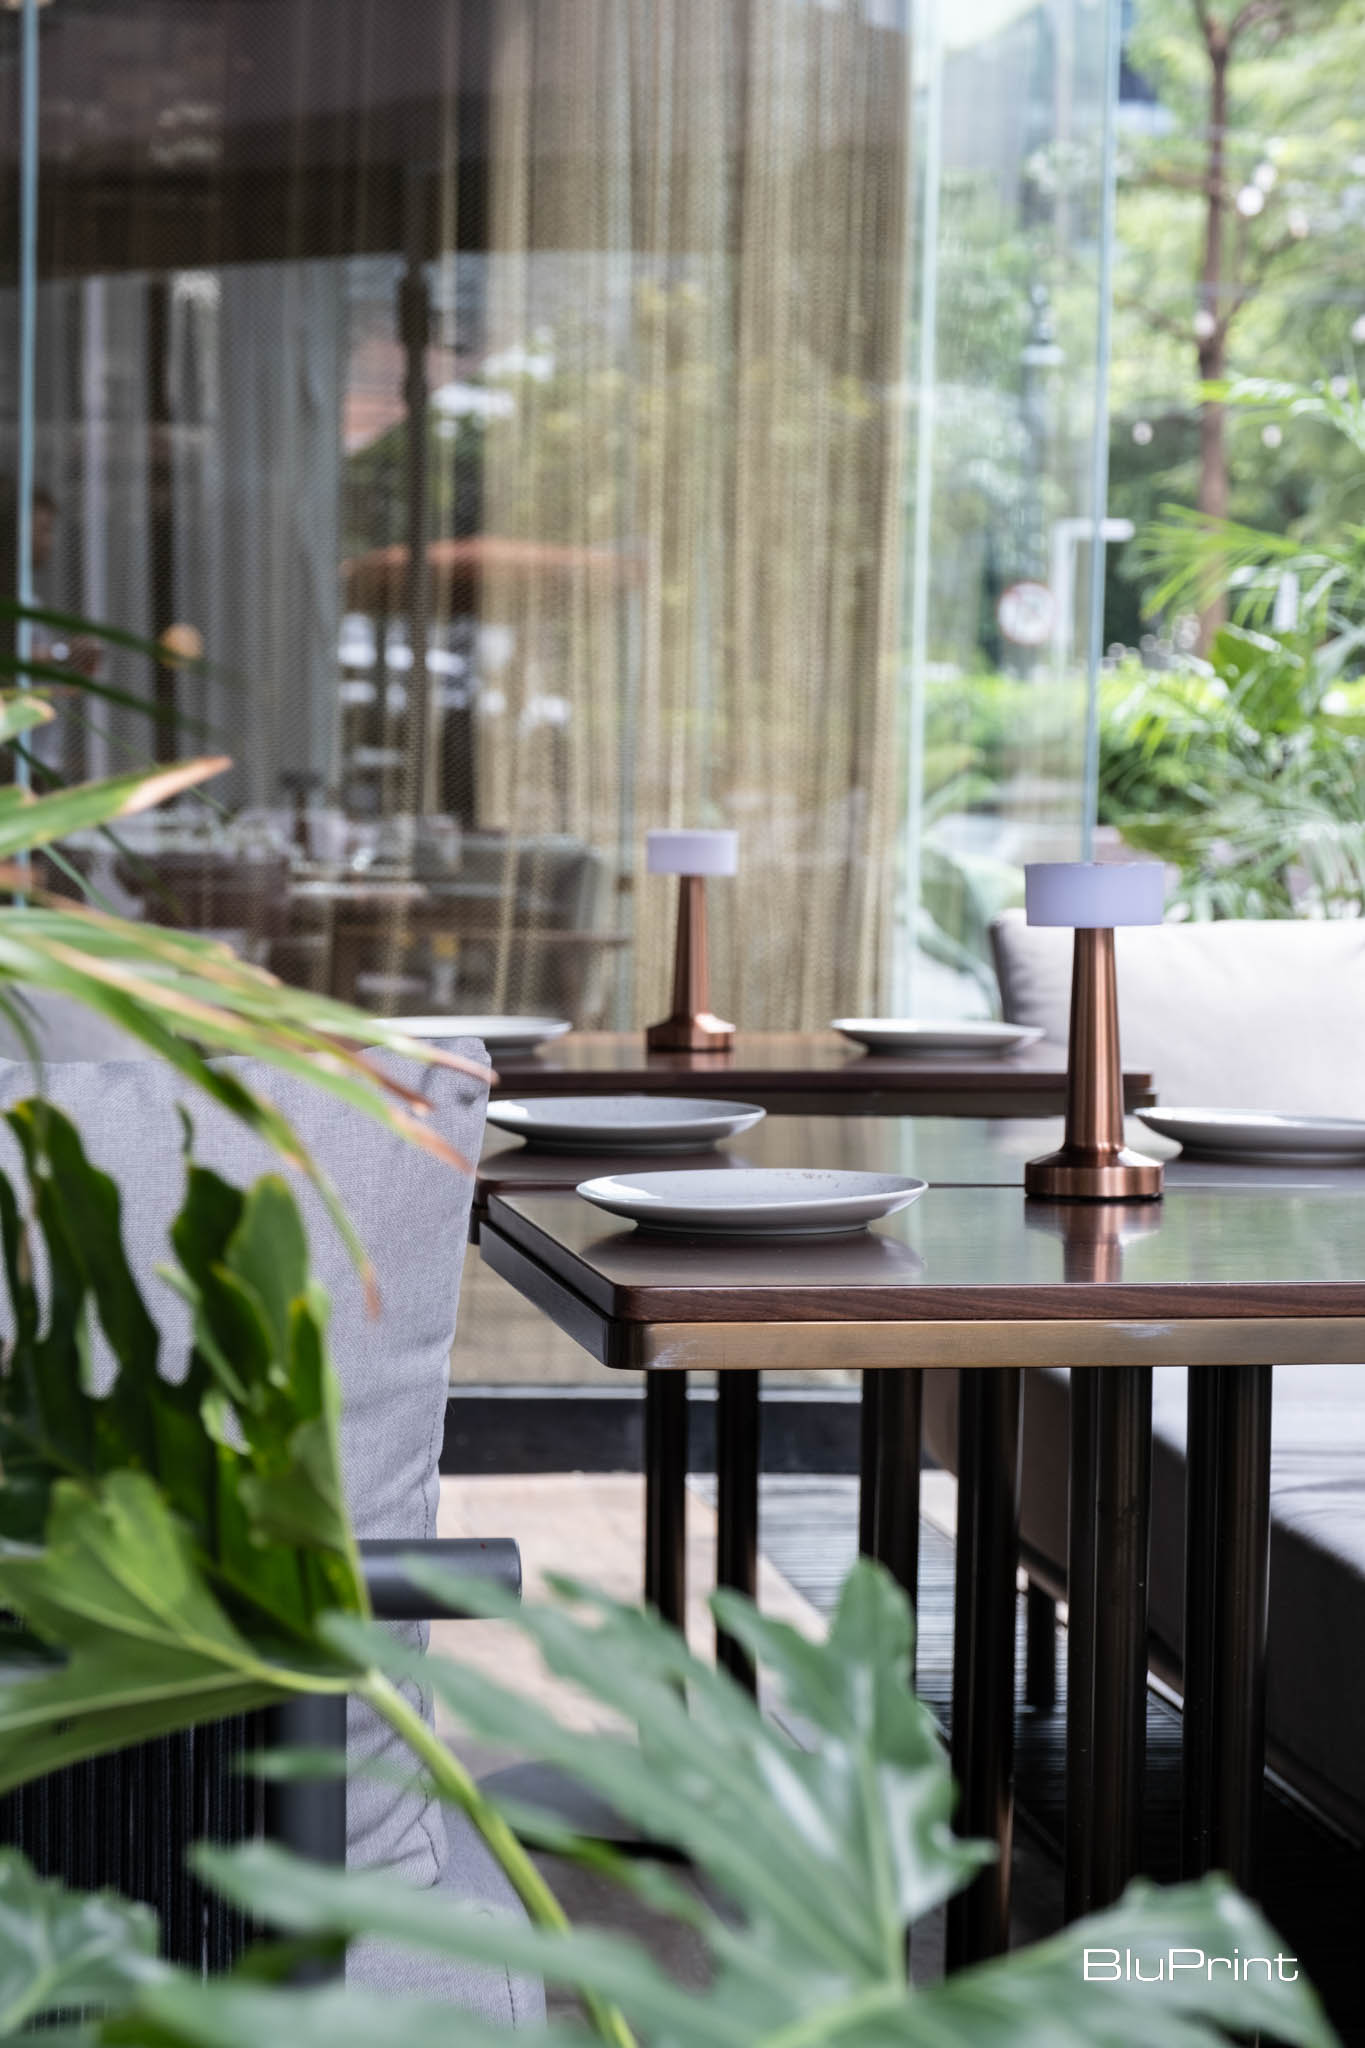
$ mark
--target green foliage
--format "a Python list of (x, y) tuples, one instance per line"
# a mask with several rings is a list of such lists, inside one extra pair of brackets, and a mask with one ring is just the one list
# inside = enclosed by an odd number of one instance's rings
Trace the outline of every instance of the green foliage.
[(157, 1932), (155, 1918), (147, 1909), (106, 1893), (87, 1895), (70, 1892), (59, 1882), (36, 1877), (22, 1856), (12, 1850), (0, 1850), (0, 2038), (15, 2036), (46, 2016), (74, 2009), (115, 2011), (166, 1974), (156, 1959)]
[[(450, 1659), (422, 1659), (369, 1620), (336, 1467), (335, 1400), (302, 1227), (285, 1187), (271, 1175), (243, 1193), (194, 1165), (172, 1239), (194, 1329), (186, 1375), (162, 1378), (156, 1332), (121, 1249), (117, 1188), (85, 1159), (75, 1129), (47, 1104), (33, 1101), (9, 1117), (29, 1175), (35, 1243), (1, 1177), (0, 1226), (14, 1332), (0, 1394), (0, 1601), (14, 1613), (0, 1684), (0, 1790), (70, 1761), (304, 1689), (352, 1691), (390, 1719), (440, 1792), (472, 1817), (530, 1910), (530, 1924), (371, 1876), (322, 1869), (265, 1845), (198, 1852), (201, 1875), (309, 1947), (369, 1935), (475, 1963), (535, 1972), (578, 1993), (595, 2038), (618, 2048), (821, 2048), (821, 2044), (1146, 2043), (1158, 2012), (1164, 2041), (1203, 2048), (1258, 2025), (1303, 2048), (1325, 2048), (1333, 2036), (1304, 1983), (1085, 1984), (1083, 1947), (1128, 1948), (1153, 1960), (1172, 1944), (1274, 1954), (1274, 1938), (1248, 1906), (1217, 1881), (1168, 1894), (1136, 1889), (1118, 1909), (1041, 1946), (917, 1991), (906, 1976), (906, 1930), (968, 1882), (992, 1852), (951, 1832), (952, 1782), (932, 1720), (909, 1686), (913, 1628), (907, 1600), (880, 1568), (859, 1564), (844, 1587), (827, 1641), (814, 1643), (732, 1595), (716, 1596), (717, 1617), (770, 1673), (782, 1700), (774, 1718), (660, 1620), (568, 1583), (541, 1609), (413, 1563), (432, 1593), (521, 1628), (552, 1670), (609, 1711), (603, 1733), (563, 1728), (543, 1706)], [(273, 1984), (259, 1960), (213, 1983), (153, 1965), (145, 1917), (118, 1908), (37, 1887), (21, 1863), (0, 1866), (0, 1996), (16, 2014), (106, 2006), (64, 2039), (166, 2048), (250, 2048), (262, 2038), (337, 2048), (396, 2036), (419, 2043), (448, 2039), (452, 2016), (441, 2007)], [(398, 1688), (418, 1673), (474, 1733), (546, 1758), (607, 1798), (649, 1838), (683, 1853), (704, 1882), (701, 1896), (650, 1861), (616, 1862), (542, 1814), (497, 1814)], [(707, 1989), (685, 1992), (631, 1939), (569, 1928), (518, 1836), (593, 1858), (649, 1904), (689, 1920), (711, 1959)], [(90, 1388), (98, 1333), (118, 1368), (106, 1393)], [(459, 2021), (466, 2048), (492, 2048), (496, 2032)], [(588, 2037), (574, 2024), (541, 2036), (565, 2044)]]
[[(1365, 17), (1359, 0), (1269, 0), (1251, 7), (1187, 0), (1137, 0), (1125, 55), (1157, 95), (1156, 119), (1128, 124), (1120, 137), (1111, 397), (1111, 512), (1131, 517), (1140, 533), (1160, 501), (1197, 502), (1202, 376), (1220, 371), (1200, 359), (1209, 337), (1196, 332), (1196, 315), (1217, 312), (1226, 371), (1271, 380), (1354, 373), (1358, 358), (1360, 208), (1365, 195), (1365, 111), (1355, 84)], [(1326, 434), (1261, 437), (1265, 421), (1236, 406), (1226, 417), (1228, 505), (1235, 518), (1271, 531), (1314, 534), (1339, 523), (1351, 496), (1359, 517), (1360, 465)], [(1226, 116), (1216, 130), (1225, 148), (1221, 176), (1211, 172), (1210, 65), (1202, 19), (1231, 34)], [(1111, 558), (1109, 633), (1136, 640), (1134, 601), (1145, 567), (1132, 546)], [(1210, 192), (1216, 194), (1223, 239), (1220, 288), (1204, 290)], [(1249, 188), (1260, 193), (1260, 211), (1241, 213), (1236, 202)], [(1138, 420), (1153, 430), (1147, 446), (1137, 448), (1131, 433)]]
[[(1365, 592), (1365, 526), (1349, 523), (1310, 542), (1169, 506), (1143, 539), (1144, 560), (1160, 579), (1153, 601), (1176, 610), (1228, 597), (1233, 619), (1212, 641), (1207, 662), (1187, 662), (1165, 675), (1116, 678), (1106, 692), (1101, 769), (1101, 818), (1118, 825), (1128, 843), (1178, 865), (1181, 898), (1196, 916), (1274, 916), (1358, 913), (1365, 902)], [(1311, 422), (1358, 455), (1365, 446), (1365, 410), (1356, 384), (1301, 386), (1259, 379), (1220, 388), (1221, 401), (1285, 423)], [(1275, 623), (1285, 596), (1293, 625)]]
[[(0, 1234), (13, 1331), (0, 1384), (0, 1602), (18, 1621), (0, 1630), (0, 1792), (78, 1760), (304, 1692), (360, 1692), (390, 1721), (491, 1844), (534, 1919), (562, 1927), (560, 1909), (510, 1831), (396, 1687), (321, 1638), (317, 1624), (324, 1613), (364, 1616), (369, 1608), (340, 1480), (336, 1388), (325, 1351), (326, 1299), (310, 1278), (304, 1226), (284, 1181), (268, 1175), (244, 1193), (190, 1162), (185, 1200), (170, 1234), (178, 1265), (165, 1275), (191, 1308), (192, 1344), (184, 1372), (162, 1376), (158, 1335), (123, 1253), (117, 1185), (87, 1161), (73, 1125), (42, 1100), (20, 1104), (7, 1119), (25, 1158), (37, 1246), (9, 1181), (0, 1173)], [(116, 1373), (106, 1393), (91, 1386), (98, 1331)], [(617, 2039), (612, 2015), (587, 1992), (605, 2040)]]
[[(24, 1623), (29, 1665), (0, 1682), (0, 1789), (129, 1741), (263, 1704), (298, 1689), (342, 1689), (345, 1668), (316, 1641), (314, 1621), (326, 1609), (365, 1613), (365, 1597), (340, 1486), (334, 1386), (324, 1358), (325, 1301), (309, 1278), (303, 1229), (285, 1184), (267, 1176), (245, 1195), (195, 1165), (173, 1233), (179, 1286), (193, 1309), (193, 1347), (183, 1379), (160, 1376), (157, 1332), (122, 1253), (117, 1186), (87, 1161), (74, 1127), (48, 1103), (22, 1103), (6, 1119), (24, 1152), (41, 1261), (10, 1183), (0, 1176), (0, 1224), (14, 1331), (0, 1392), (0, 1598)], [(90, 1388), (95, 1325), (115, 1358), (116, 1379), (104, 1395)]]
[[(458, 1598), (527, 1634), (552, 1670), (608, 1709), (621, 1732), (569, 1732), (536, 1704), (447, 1659), (423, 1666), (468, 1728), (529, 1747), (605, 1795), (651, 1839), (685, 1851), (702, 1883), (694, 1890), (642, 1858), (615, 1863), (618, 1881), (693, 1925), (712, 1966), (706, 1989), (683, 1989), (633, 1940), (597, 1931), (550, 1932), (480, 1913), (436, 1893), (412, 1896), (375, 1877), (305, 1865), (266, 1845), (200, 1852), (198, 1869), (222, 1891), (296, 1937), (376, 1935), (433, 1954), (543, 1974), (552, 1984), (591, 1984), (618, 2004), (637, 2042), (656, 2048), (882, 2048), (1071, 2048), (1103, 2042), (1107, 2048), (1206, 2048), (1257, 2027), (1304, 2048), (1328, 2048), (1334, 2034), (1304, 1982), (1233, 1981), (1226, 1972), (1158, 1983), (1084, 1981), (1084, 1949), (1131, 1950), (1150, 1975), (1172, 1947), (1273, 1956), (1279, 1944), (1254, 1909), (1218, 1879), (1165, 1892), (1138, 1884), (1118, 1906), (1033, 1947), (921, 1989), (908, 1982), (906, 1929), (968, 1882), (989, 1852), (950, 1833), (952, 1782), (931, 1718), (909, 1688), (912, 1623), (906, 1598), (879, 1567), (859, 1563), (845, 1583), (827, 1641), (814, 1643), (731, 1594), (716, 1597), (717, 1615), (765, 1665), (781, 1696), (775, 1719), (721, 1673), (698, 1662), (668, 1625), (565, 1582), (554, 1606), (522, 1608), (486, 1588), (459, 1585)], [(175, 1982), (152, 1987), (106, 2038), (189, 2048), (231, 2048), (253, 2036), (322, 2044), (324, 2023), (341, 2024), (332, 2041), (366, 2041), (338, 1995)], [(338, 1621), (326, 1631), (340, 1647), (403, 1671), (412, 1660), (372, 1626)], [(426, 2041), (427, 2016), (393, 2004), (385, 2031)], [(522, 1829), (564, 1847), (562, 1825), (524, 1814)], [(455, 1591), (448, 1576), (424, 1570), (433, 1590)], [(782, 1720), (801, 1728), (799, 1747), (782, 1732)]]

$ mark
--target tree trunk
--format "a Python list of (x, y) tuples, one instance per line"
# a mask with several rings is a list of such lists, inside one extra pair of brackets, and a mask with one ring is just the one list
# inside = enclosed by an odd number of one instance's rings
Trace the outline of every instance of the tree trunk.
[[(1206, 213), (1203, 260), (1201, 271), (1197, 360), (1201, 382), (1217, 381), (1225, 374), (1227, 329), (1231, 309), (1224, 296), (1225, 163), (1229, 48), (1224, 28), (1210, 19), (1205, 32), (1210, 65), (1209, 122), (1206, 173)], [(1205, 399), (1200, 408), (1200, 453), (1197, 503), (1199, 512), (1211, 521), (1225, 519), (1229, 505), (1224, 405)], [(1199, 646), (1205, 654), (1227, 615), (1227, 593), (1221, 592), (1201, 614)]]

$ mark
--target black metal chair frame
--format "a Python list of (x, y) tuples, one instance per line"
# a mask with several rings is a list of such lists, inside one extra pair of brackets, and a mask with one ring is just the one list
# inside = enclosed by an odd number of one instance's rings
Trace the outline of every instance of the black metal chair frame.
[[(52, 1773), (0, 1799), (0, 1841), (20, 1848), (39, 1871), (78, 1889), (115, 1888), (152, 1906), (161, 1921), (163, 1953), (181, 1966), (216, 1971), (229, 1967), (254, 1932), (243, 1914), (202, 1890), (185, 1865), (185, 1849), (198, 1838), (230, 1843), (261, 1834), (315, 1860), (344, 1865), (346, 1850), (346, 1698), (330, 1695), (300, 1696), (267, 1712), (199, 1726)], [(363, 1541), (358, 1548), (375, 1617), (388, 1621), (462, 1619), (460, 1610), (438, 1603), (404, 1573), (401, 1560), (410, 1556), (521, 1592), (519, 1546), (508, 1538)], [(340, 1766), (336, 1778), (262, 1783), (236, 1767), (244, 1751), (285, 1747), (335, 1748)], [(339, 1971), (341, 1965), (306, 1964), (296, 1974), (313, 1979)]]

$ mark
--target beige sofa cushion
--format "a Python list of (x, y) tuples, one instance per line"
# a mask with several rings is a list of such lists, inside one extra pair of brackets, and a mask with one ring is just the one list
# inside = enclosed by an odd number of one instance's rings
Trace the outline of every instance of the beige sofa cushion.
[[(1237, 1108), (1365, 1117), (1365, 919), (1252, 922), (1222, 921), (1127, 928), (1115, 934), (1124, 1065), (1153, 1072), (1159, 1101), (1172, 1106)], [(1067, 930), (1026, 926), (1022, 912), (1007, 912), (991, 929), (1005, 1017), (1042, 1028), (1048, 1039), (1065, 1044), (1068, 1029), (1072, 936)]]

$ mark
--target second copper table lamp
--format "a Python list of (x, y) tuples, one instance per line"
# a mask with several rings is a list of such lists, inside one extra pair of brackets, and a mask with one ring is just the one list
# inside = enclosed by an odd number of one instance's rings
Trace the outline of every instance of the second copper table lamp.
[(733, 1048), (734, 1026), (711, 1013), (704, 878), (708, 876), (730, 876), (736, 872), (738, 833), (732, 830), (659, 830), (647, 833), (647, 866), (649, 873), (679, 875), (679, 895), (671, 1013), (646, 1029), (647, 1049), (722, 1053)]

